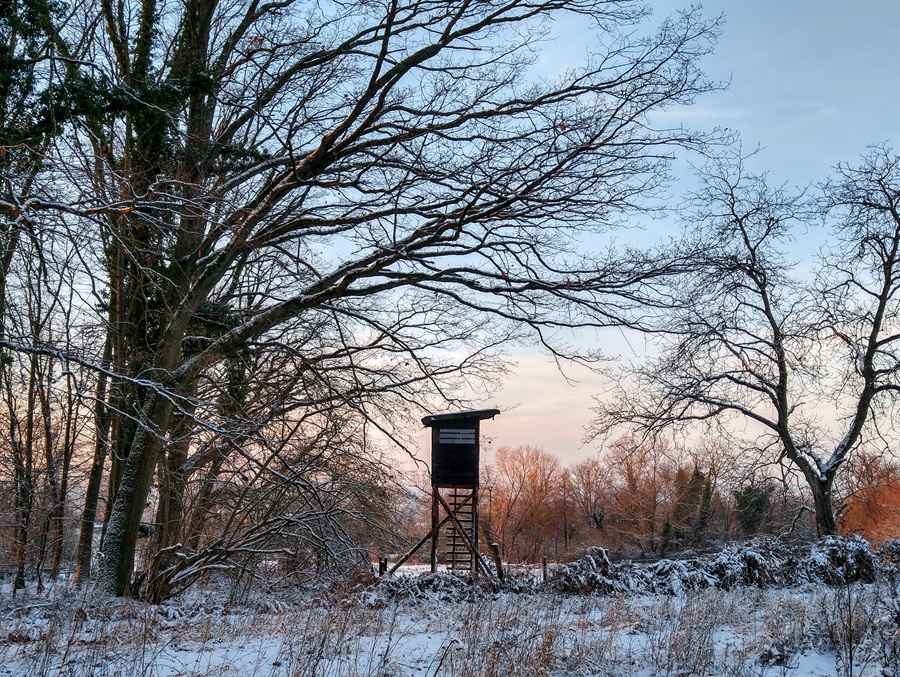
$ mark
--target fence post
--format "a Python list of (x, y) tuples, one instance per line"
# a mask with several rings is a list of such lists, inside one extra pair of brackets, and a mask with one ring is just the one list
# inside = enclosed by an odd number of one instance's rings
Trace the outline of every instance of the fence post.
[(498, 578), (501, 585), (504, 583), (504, 575), (499, 545), (495, 542), (496, 543), (491, 543), (491, 547), (496, 565)]

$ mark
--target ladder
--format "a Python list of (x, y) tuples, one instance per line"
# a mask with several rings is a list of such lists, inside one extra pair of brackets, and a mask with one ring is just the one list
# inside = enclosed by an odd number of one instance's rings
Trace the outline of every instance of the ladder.
[[(452, 488), (446, 500), (469, 540), (477, 546), (476, 489)], [(474, 565), (473, 554), (456, 524), (451, 520), (447, 525), (445, 530), (446, 552), (446, 561), (448, 569), (452, 571), (473, 571)]]

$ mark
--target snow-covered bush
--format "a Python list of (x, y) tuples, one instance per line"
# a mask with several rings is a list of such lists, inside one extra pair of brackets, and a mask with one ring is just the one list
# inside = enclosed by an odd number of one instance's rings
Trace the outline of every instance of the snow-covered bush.
[(782, 543), (772, 538), (763, 538), (737, 543), (731, 543), (708, 564), (708, 572), (716, 581), (716, 586), (727, 590), (737, 586), (746, 586), (765, 587), (784, 584), (791, 581), (798, 567), (798, 561)]
[(805, 582), (824, 582), (833, 586), (856, 581), (873, 582), (882, 566), (896, 566), (895, 562), (900, 562), (900, 547), (889, 544), (879, 558), (874, 555), (868, 543), (858, 536), (848, 537), (826, 537), (813, 545), (807, 554), (793, 551), (775, 538), (764, 538), (729, 544), (719, 553), (710, 557), (679, 560), (665, 559), (646, 564), (627, 561), (612, 563), (603, 548), (593, 548), (582, 558), (558, 568), (549, 585), (556, 591), (580, 594), (680, 594), (686, 591), (714, 587), (728, 590), (737, 587), (783, 587)]
[(694, 590), (703, 589), (715, 586), (716, 582), (707, 570), (706, 563), (699, 560), (693, 559), (689, 560), (661, 560), (647, 568), (652, 575), (650, 592), (658, 594), (667, 594), (680, 595), (688, 590)]
[(605, 549), (593, 546), (583, 558), (562, 566), (557, 571), (552, 580), (552, 587), (559, 592), (581, 593), (615, 594), (627, 591), (627, 587), (612, 573), (612, 565)]
[(855, 535), (850, 537), (830, 536), (822, 538), (813, 545), (804, 564), (804, 569), (811, 580), (820, 580), (831, 585), (840, 585), (858, 581), (869, 583), (875, 580), (878, 570), (878, 563), (868, 542), (859, 536)]
[(882, 569), (900, 573), (900, 540), (888, 540), (881, 544), (876, 553), (879, 564)]
[(345, 595), (341, 598), (347, 603), (357, 603), (361, 601), (364, 605), (374, 607), (383, 606), (386, 602), (396, 600), (424, 600), (448, 602), (458, 602), (482, 598), (492, 592), (492, 584), (489, 579), (481, 578), (475, 580), (444, 572), (417, 575), (381, 577), (371, 586), (362, 586), (351, 595)]

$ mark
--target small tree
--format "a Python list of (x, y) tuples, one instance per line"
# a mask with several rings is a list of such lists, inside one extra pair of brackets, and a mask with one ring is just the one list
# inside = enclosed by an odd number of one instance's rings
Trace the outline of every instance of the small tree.
[(604, 530), (605, 520), (609, 506), (609, 491), (612, 474), (610, 468), (601, 462), (599, 458), (589, 458), (573, 466), (569, 472), (569, 482), (571, 489), (571, 500), (575, 509), (591, 530), (600, 531)]
[(753, 535), (759, 532), (764, 525), (769, 515), (771, 508), (771, 497), (774, 491), (772, 486), (764, 482), (750, 482), (734, 493), (735, 505), (738, 523), (744, 535)]

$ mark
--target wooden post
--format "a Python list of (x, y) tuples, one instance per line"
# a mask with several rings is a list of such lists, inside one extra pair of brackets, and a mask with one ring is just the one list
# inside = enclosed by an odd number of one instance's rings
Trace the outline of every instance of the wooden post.
[(548, 564), (547, 557), (543, 555), (542, 560), (542, 580), (546, 583), (548, 576)]
[(495, 542), (490, 544), (492, 549), (497, 572), (498, 579), (502, 586), (504, 582), (504, 575), (499, 545)]
[(478, 521), (478, 490), (477, 486), (472, 489), (472, 517), (473, 539), (474, 551), (471, 564), (471, 570), (473, 578), (478, 578), (479, 573), (479, 569), (477, 565), (478, 553), (479, 530)]
[(432, 487), (432, 507), (431, 520), (432, 524), (431, 537), (430, 562), (430, 567), (431, 573), (435, 573), (437, 565), (437, 551), (439, 536), (439, 487)]

